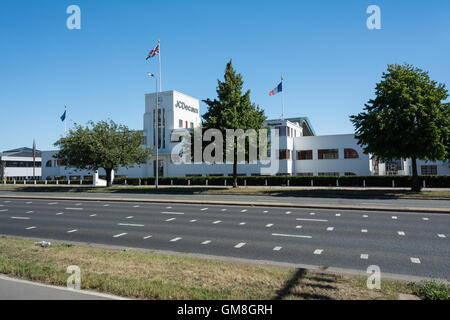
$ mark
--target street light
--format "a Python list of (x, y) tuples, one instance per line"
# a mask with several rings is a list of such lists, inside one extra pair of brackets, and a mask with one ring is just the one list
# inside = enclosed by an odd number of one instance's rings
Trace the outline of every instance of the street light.
[(156, 130), (157, 134), (156, 139), (156, 168), (155, 173), (156, 171), (155, 180), (155, 185), (156, 191), (158, 191), (159, 177), (159, 113), (158, 102), (159, 104), (158, 97), (158, 80), (157, 76), (152, 73), (148, 72), (148, 76), (152, 77), (155, 79), (156, 87)]

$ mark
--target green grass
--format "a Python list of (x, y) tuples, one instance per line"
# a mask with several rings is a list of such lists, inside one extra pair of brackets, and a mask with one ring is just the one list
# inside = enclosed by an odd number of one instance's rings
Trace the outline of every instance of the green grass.
[(55, 243), (46, 248), (35, 245), (33, 241), (1, 236), (0, 241), (0, 273), (53, 285), (65, 286), (68, 275), (65, 269), (72, 264), (81, 268), (81, 289), (88, 289), (130, 298), (151, 299), (239, 299), (249, 300), (264, 299), (397, 299), (400, 292), (410, 294), (414, 291), (407, 283), (395, 281), (382, 281), (381, 290), (369, 290), (366, 286), (366, 278), (340, 275), (323, 272), (236, 263), (177, 256), (138, 252), (130, 250), (123, 251), (102, 249)]
[(429, 280), (431, 281), (426, 281), (422, 283), (412, 283), (409, 285), (412, 289), (413, 293), (422, 298), (428, 300), (450, 300), (450, 286), (442, 283), (437, 282), (434, 280)]

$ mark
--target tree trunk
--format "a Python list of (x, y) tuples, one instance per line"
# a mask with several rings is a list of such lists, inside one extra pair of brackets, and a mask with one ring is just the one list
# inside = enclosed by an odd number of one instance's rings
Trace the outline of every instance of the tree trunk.
[(106, 169), (105, 167), (106, 177), (107, 183), (107, 187), (111, 187), (112, 185), (112, 169)]
[(233, 171), (233, 188), (237, 188), (238, 187), (237, 172), (237, 150), (235, 147), (234, 154)]
[(416, 158), (412, 158), (412, 189), (410, 189), (414, 192), (420, 192), (421, 190), (420, 182), (418, 177), (417, 164), (417, 160)]

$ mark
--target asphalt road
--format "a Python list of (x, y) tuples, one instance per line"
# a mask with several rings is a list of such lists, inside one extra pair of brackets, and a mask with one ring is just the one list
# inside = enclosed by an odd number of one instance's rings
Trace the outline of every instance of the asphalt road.
[(25, 192), (21, 191), (0, 190), (0, 195), (9, 196), (7, 195), (24, 196), (49, 196), (60, 197), (69, 196), (93, 198), (99, 197), (106, 198), (123, 198), (146, 199), (160, 199), (195, 200), (208, 200), (254, 202), (280, 202), (306, 204), (335, 205), (363, 206), (394, 207), (402, 208), (407, 207), (430, 208), (446, 208), (450, 209), (450, 200), (433, 200), (415, 199), (393, 198), (379, 198), (373, 199), (342, 197), (300, 197), (280, 195), (279, 196), (261, 195), (208, 195), (186, 194), (167, 194), (161, 193), (157, 194), (153, 193), (144, 194), (134, 193), (100, 193), (78, 192), (69, 193), (65, 192), (39, 192), (29, 191)]
[(382, 272), (416, 276), (450, 279), (450, 248), (449, 243), (450, 215), (440, 214), (321, 210), (254, 207), (142, 203), (125, 202), (0, 199), (0, 234), (38, 238), (44, 240), (53, 239), (190, 253), (331, 267), (364, 270), (371, 265), (378, 265)]

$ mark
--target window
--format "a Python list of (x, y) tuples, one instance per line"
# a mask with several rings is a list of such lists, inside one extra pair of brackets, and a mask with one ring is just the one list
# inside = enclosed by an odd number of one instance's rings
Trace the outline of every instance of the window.
[(347, 159), (358, 159), (359, 157), (359, 156), (358, 152), (353, 149), (347, 148), (345, 149), (344, 150), (344, 158)]
[(179, 128), (183, 128), (183, 120), (180, 119), (179, 122)]
[(286, 149), (281, 149), (283, 150), (279, 150), (279, 158), (277, 159), (282, 160), (290, 160), (291, 157), (290, 156), (291, 151)]
[(424, 175), (437, 175), (437, 166), (435, 165), (424, 165), (426, 166), (421, 166), (421, 174)]
[(185, 128), (188, 128), (188, 121), (185, 121)]
[(193, 129), (194, 127), (194, 123), (192, 122), (190, 122), (190, 128)]
[(321, 149), (323, 150), (318, 150), (318, 159), (321, 160), (334, 159), (338, 159), (339, 157), (339, 153), (338, 149)]
[(52, 167), (52, 160), (48, 160), (46, 163), (46, 167)]
[(297, 151), (297, 160), (311, 160), (313, 159), (313, 155), (312, 150), (300, 150), (302, 151)]
[(356, 176), (356, 174), (352, 172), (345, 172), (345, 174), (343, 175), (348, 176)]
[(320, 172), (319, 171), (318, 176), (339, 176), (339, 172)]
[(297, 176), (302, 177), (312, 177), (313, 175), (313, 173), (297, 173)]

